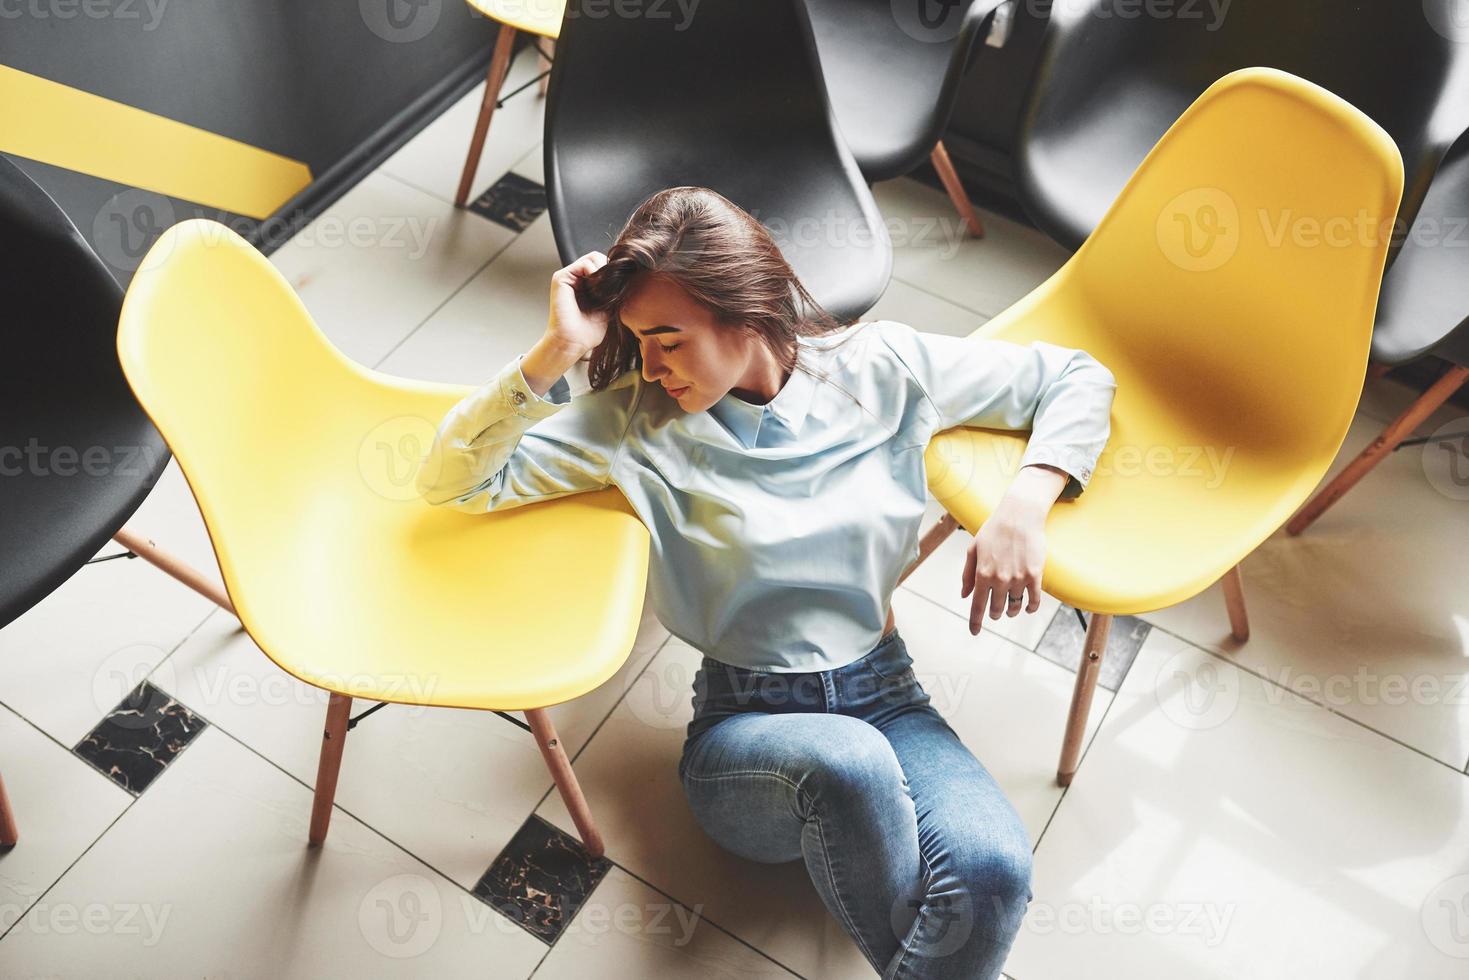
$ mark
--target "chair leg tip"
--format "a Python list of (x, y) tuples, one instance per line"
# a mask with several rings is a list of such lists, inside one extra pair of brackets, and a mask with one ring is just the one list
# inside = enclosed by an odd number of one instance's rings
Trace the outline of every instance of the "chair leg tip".
[(1066, 787), (1070, 785), (1074, 776), (1074, 772), (1067, 772), (1062, 770), (1058, 770), (1056, 777), (1057, 784), (1062, 787)]

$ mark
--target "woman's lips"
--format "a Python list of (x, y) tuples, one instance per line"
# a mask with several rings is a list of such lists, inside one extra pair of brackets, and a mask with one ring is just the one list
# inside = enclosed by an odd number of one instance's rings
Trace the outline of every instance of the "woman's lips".
[(676, 398), (680, 397), (687, 391), (690, 386), (687, 385), (682, 387), (667, 389), (669, 395)]

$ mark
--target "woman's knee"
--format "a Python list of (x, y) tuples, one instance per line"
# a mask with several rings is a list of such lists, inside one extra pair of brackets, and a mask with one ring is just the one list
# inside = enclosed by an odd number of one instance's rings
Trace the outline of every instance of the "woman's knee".
[(948, 883), (960, 903), (968, 906), (982, 932), (1001, 940), (1011, 937), (1018, 931), (1032, 896), (1033, 856), (1026, 838), (1014, 836), (996, 839), (977, 834), (953, 845), (947, 869), (952, 877)]
[(845, 716), (823, 716), (830, 726), (823, 738), (802, 744), (791, 757), (791, 774), (796, 778), (799, 797), (805, 806), (845, 809), (863, 805), (883, 805), (908, 795), (906, 776), (891, 745), (880, 731), (866, 722)]

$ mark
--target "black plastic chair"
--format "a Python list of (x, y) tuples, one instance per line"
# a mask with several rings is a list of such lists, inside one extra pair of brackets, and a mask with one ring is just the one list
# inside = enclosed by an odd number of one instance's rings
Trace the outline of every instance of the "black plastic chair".
[[(1192, 5), (1198, 17), (1179, 17), (1185, 6), (1173, 5), (1173, 16), (1117, 16), (1115, 0), (1057, 4), (1052, 11), (1017, 137), (1017, 185), (1022, 204), (1041, 230), (1073, 250), (1086, 239), (1150, 148), (1193, 100), (1217, 78), (1240, 67), (1263, 66), (1283, 69), (1325, 87), (1369, 115), (1394, 138), (1404, 158), (1406, 182), (1400, 216), (1406, 223), (1414, 219), (1443, 156), (1469, 124), (1469, 37), (1454, 39), (1453, 0), (1413, 0), (1405, 6), (1404, 0), (1234, 0), (1216, 25), (1208, 4)], [(1039, 16), (1031, 4), (1021, 4), (1022, 16)]]
[(1469, 236), (1469, 137), (1467, 133), (1445, 157), (1408, 232), (1403, 236), (1395, 262), (1385, 276), (1373, 333), (1372, 358), (1378, 371), (1431, 354), (1447, 362), (1443, 373), (1372, 442), (1306, 503), (1287, 525), (1288, 534), (1299, 535), (1393, 451), (1469, 380)]
[(941, 139), (974, 48), (1004, 0), (807, 0), (829, 96), (842, 134), (869, 183), (903, 176), (929, 157), (951, 199), (973, 236), (983, 236), (983, 227), (957, 175)]
[[(1450, 336), (1462, 315), (1420, 313), (1430, 290), (1444, 290), (1452, 255), (1414, 256), (1411, 269), (1397, 273), (1405, 230), (1415, 222), (1451, 146), (1469, 127), (1469, 28), (1459, 23), (1454, 0), (1414, 0), (1406, 10), (1401, 0), (1234, 0), (1221, 20), (1213, 23), (1208, 5), (1197, 5), (1200, 16), (1117, 16), (1113, 0), (1058, 4), (1051, 14), (1017, 139), (1017, 188), (1021, 202), (1037, 226), (1066, 247), (1076, 248), (1086, 239), (1155, 141), (1214, 79), (1237, 68), (1260, 65), (1282, 69), (1319, 84), (1361, 109), (1394, 137), (1404, 160), (1406, 184), (1390, 249), (1372, 355), (1374, 372), (1432, 350)], [(1313, 498), (1285, 525), (1288, 534), (1299, 534), (1463, 383), (1467, 373), (1454, 367), (1385, 431), (1384, 436)], [(1029, 4), (1021, 4), (1025, 16), (1040, 16)], [(1438, 330), (1438, 339), (1428, 343), (1425, 333)], [(1397, 285), (1396, 279), (1433, 285)]]
[[(124, 292), (56, 202), (8, 158), (0, 154), (0, 289), (6, 301), (4, 347), (0, 359), (0, 629), (55, 590), (99, 551), (110, 537), (231, 611), (223, 590), (123, 526), (158, 480), (170, 457), (167, 446), (135, 399), (122, 373), (116, 350), (116, 332)], [(0, 784), (0, 847), (15, 844), (15, 823)]]
[(593, 0), (590, 14), (579, 0), (570, 0), (562, 24), (547, 97), (544, 160), (552, 228), (563, 263), (611, 245), (638, 203), (669, 186), (699, 185), (719, 192), (766, 225), (812, 297), (843, 322), (864, 315), (882, 295), (892, 272), (892, 250), (886, 227), (862, 174), (839, 132), (827, 97), (809, 17), (802, 0), (705, 3), (689, 17), (620, 16)]

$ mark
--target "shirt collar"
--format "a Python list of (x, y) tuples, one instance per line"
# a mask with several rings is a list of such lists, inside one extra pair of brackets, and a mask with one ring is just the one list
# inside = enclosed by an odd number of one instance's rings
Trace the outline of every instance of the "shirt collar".
[(772, 416), (794, 436), (798, 436), (811, 407), (818, 381), (801, 368), (810, 368), (810, 359), (804, 350), (799, 353), (801, 367), (795, 369), (771, 401), (763, 405), (747, 402), (728, 392), (708, 410), (736, 436), (745, 448), (755, 448), (763, 421), (767, 415)]

